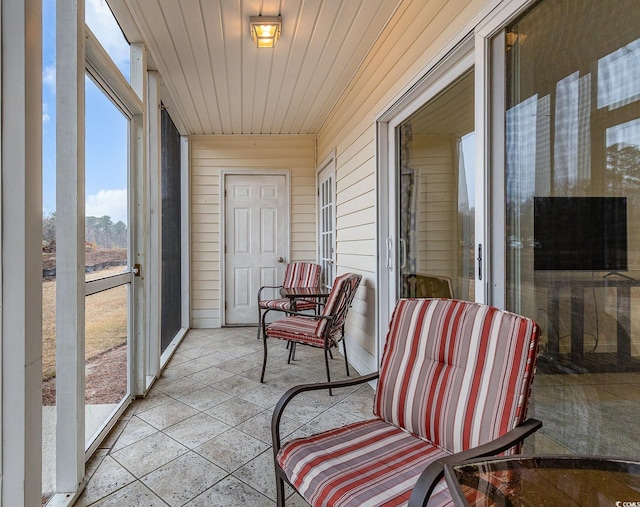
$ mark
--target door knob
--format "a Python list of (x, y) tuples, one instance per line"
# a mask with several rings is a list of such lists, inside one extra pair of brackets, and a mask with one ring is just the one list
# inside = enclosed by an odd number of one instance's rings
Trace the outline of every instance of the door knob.
[(279, 257), (277, 261), (280, 263), (286, 262), (285, 261), (285, 259), (283, 257)]

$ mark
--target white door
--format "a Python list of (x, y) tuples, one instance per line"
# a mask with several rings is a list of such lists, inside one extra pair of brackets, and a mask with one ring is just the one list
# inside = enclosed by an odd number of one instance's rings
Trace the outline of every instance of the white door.
[(276, 285), (282, 282), (286, 261), (289, 231), (287, 225), (288, 198), (286, 192), (286, 179), (284, 175), (275, 175), (238, 174), (225, 176), (225, 278), (225, 325), (257, 324), (257, 290), (264, 285)]
[(318, 203), (318, 257), (321, 268), (321, 283), (330, 287), (335, 277), (334, 267), (335, 257), (335, 189), (335, 161), (333, 157), (329, 157), (331, 158), (322, 166), (317, 175)]

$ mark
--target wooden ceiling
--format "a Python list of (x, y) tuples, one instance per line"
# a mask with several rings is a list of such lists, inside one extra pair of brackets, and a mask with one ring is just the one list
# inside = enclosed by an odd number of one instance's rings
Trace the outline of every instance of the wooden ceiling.
[[(150, 64), (159, 71), (163, 82), (162, 99), (182, 134), (316, 134), (318, 130), (399, 4), (398, 0), (107, 0), (130, 42), (144, 42), (148, 49)], [(282, 15), (282, 35), (274, 49), (257, 49), (249, 34), (249, 17)]]

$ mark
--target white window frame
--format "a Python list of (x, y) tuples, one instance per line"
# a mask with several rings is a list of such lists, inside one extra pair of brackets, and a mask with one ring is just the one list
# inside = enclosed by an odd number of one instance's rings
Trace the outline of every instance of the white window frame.
[[(482, 203), (483, 207), (481, 211), (486, 218), (482, 232), (484, 240), (485, 302), (504, 309), (506, 301), (505, 287), (506, 279), (505, 201), (505, 134), (504, 127), (505, 105), (505, 84), (504, 45), (499, 42), (504, 40), (503, 31), (507, 25), (539, 0), (515, 0), (508, 2), (503, 2), (475, 28), (476, 68), (476, 136), (477, 148), (476, 167), (488, 168), (481, 175), (489, 199), (483, 195), (481, 200), (476, 196), (476, 203)], [(476, 214), (480, 211), (476, 204)]]
[[(322, 211), (321, 206), (322, 198), (320, 194), (321, 190), (320, 183), (320, 176), (324, 171), (328, 171), (330, 175), (332, 184), (331, 186), (332, 198), (331, 207), (332, 225), (332, 243), (331, 247), (332, 251), (332, 256), (329, 262), (333, 267), (333, 273), (335, 276), (336, 266), (336, 197), (336, 154), (335, 150), (316, 168), (316, 212), (317, 234), (317, 262), (322, 265), (322, 248), (324, 239), (322, 235), (323, 233), (321, 226), (322, 222)], [(333, 279), (328, 282), (332, 283)]]

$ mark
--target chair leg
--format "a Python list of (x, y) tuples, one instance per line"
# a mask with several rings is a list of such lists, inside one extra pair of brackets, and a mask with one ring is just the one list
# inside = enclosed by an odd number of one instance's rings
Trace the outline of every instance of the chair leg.
[(267, 340), (267, 336), (263, 328), (262, 333), (264, 348), (263, 363), (261, 377), (259, 382), (264, 383), (264, 379), (266, 368), (268, 351)]
[(260, 307), (258, 307), (258, 322), (257, 337), (258, 341), (261, 337), (261, 333), (262, 313), (260, 309)]
[(346, 372), (347, 376), (350, 376), (347, 354), (346, 342), (343, 335), (343, 340), (342, 338), (344, 352), (345, 362)]
[(294, 357), (295, 351), (295, 343), (293, 342), (288, 342), (289, 347), (289, 351), (287, 364), (290, 364), (291, 360), (296, 358)]
[(276, 471), (276, 493), (277, 499), (276, 503), (277, 507), (285, 507), (285, 485), (283, 480)]
[[(330, 351), (327, 345), (326, 347), (325, 345), (324, 350), (325, 361), (327, 377), (327, 382), (331, 382), (330, 376), (329, 359), (329, 355)], [(329, 390), (329, 395), (332, 396), (332, 391), (330, 387)]]

